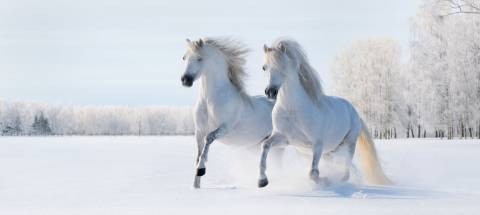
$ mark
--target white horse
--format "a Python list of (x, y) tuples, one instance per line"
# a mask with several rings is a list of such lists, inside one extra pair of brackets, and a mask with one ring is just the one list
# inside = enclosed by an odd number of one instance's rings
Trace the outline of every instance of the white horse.
[(197, 168), (194, 184), (195, 189), (200, 187), (200, 177), (205, 174), (205, 166), (210, 146), (215, 139), (226, 144), (248, 146), (252, 143), (258, 144), (270, 134), (272, 128), (271, 121), (271, 112), (274, 104), (264, 96), (251, 97), (245, 93), (243, 80), (246, 75), (244, 68), (245, 61), (244, 57), (248, 50), (238, 42), (225, 38), (205, 38), (192, 42), (187, 39), (187, 51), (183, 58), (186, 68), (181, 78), (182, 84), (187, 87), (191, 87), (194, 81), (200, 80), (200, 90), (199, 97), (194, 109), (195, 136), (197, 141), (198, 151), (196, 162)]
[(286, 39), (276, 41), (271, 47), (264, 46), (265, 56), (265, 62), (263, 69), (269, 73), (269, 84), (265, 92), (269, 98), (277, 98), (272, 114), (273, 126), (272, 134), (262, 142), (262, 152), (260, 164), (260, 175), (258, 186), (263, 187), (267, 185), (266, 166), (267, 155), (271, 147), (280, 145), (291, 144), (303, 150), (307, 149), (312, 155), (310, 178), (318, 183), (327, 182), (325, 178), (320, 178), (318, 166), (322, 153), (345, 154), (345, 174), (342, 180), (349, 180), (349, 169), (355, 150), (357, 139), (360, 139), (357, 150), (360, 152), (361, 166), (368, 182), (372, 184), (385, 184), (390, 183), (379, 163), (374, 145), (367, 128), (352, 105), (347, 101), (341, 98), (323, 95), (322, 87), (314, 69), (310, 66), (305, 53), (297, 42)]

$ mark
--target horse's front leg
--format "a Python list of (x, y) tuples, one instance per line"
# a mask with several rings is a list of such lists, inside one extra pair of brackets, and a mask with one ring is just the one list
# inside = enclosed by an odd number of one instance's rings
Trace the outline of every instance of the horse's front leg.
[[(205, 135), (203, 132), (197, 131), (196, 130), (195, 134), (197, 145), (197, 154), (195, 162), (195, 167), (197, 167), (200, 159), (201, 154), (203, 150), (205, 143), (204, 138), (205, 140)], [(194, 184), (194, 188), (200, 188), (200, 182), (201, 184), (200, 176), (198, 176), (195, 174)]]
[(262, 149), (260, 163), (260, 177), (258, 183), (258, 187), (262, 188), (268, 185), (268, 179), (266, 175), (266, 165), (268, 153), (271, 147), (273, 147), (282, 143), (286, 141), (286, 139), (284, 136), (277, 133), (273, 133), (270, 137), (266, 139), (261, 143)]
[(200, 159), (201, 154), (203, 150), (205, 143), (205, 141), (204, 140), (206, 135), (205, 134), (200, 132), (196, 132), (195, 135), (196, 140), (197, 144), (197, 154), (195, 162), (195, 166), (197, 166)]
[(222, 125), (213, 131), (207, 134), (204, 141), (205, 141), (205, 145), (204, 146), (197, 165), (197, 171), (196, 176), (200, 177), (201, 176), (205, 175), (206, 171), (205, 164), (208, 157), (209, 148), (211, 144), (212, 144), (214, 140), (222, 137), (227, 133), (227, 129), (226, 126)]

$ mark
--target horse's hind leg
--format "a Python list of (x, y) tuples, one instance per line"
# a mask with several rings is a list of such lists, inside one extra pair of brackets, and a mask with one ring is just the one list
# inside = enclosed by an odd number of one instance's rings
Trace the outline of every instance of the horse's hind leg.
[(345, 138), (340, 149), (338, 150), (344, 151), (344, 174), (342, 178), (341, 179), (342, 182), (345, 182), (349, 180), (350, 176), (350, 167), (352, 166), (352, 162), (355, 151), (356, 143), (356, 138), (352, 138), (350, 135)]
[(348, 142), (346, 143), (345, 144), (346, 150), (347, 150), (344, 157), (344, 162), (343, 171), (344, 173), (341, 179), (342, 182), (345, 182), (349, 180), (350, 176), (350, 168), (352, 164), (352, 161), (354, 153), (355, 148), (355, 143)]
[(328, 184), (328, 181), (324, 178), (320, 178), (319, 175), (319, 167), (318, 169), (320, 159), (322, 154), (323, 148), (323, 143), (319, 142), (318, 142), (314, 144), (313, 145), (312, 149), (313, 151), (313, 155), (310, 173), (309, 174), (310, 178), (316, 183), (319, 184), (321, 183)]

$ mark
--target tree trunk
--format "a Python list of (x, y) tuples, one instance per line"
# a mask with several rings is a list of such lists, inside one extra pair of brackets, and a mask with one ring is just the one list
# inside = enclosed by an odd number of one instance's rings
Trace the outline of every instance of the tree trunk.
[(447, 139), (451, 139), (451, 128), (450, 127), (446, 128), (448, 129), (447, 132)]
[(480, 138), (480, 121), (478, 124), (478, 135), (477, 136), (479, 140)]
[(418, 133), (417, 137), (420, 138), (421, 136), (421, 127), (419, 123), (418, 128)]
[(450, 130), (450, 135), (449, 139), (453, 139), (453, 138), (455, 134), (455, 130), (453, 126), (450, 127), (451, 132)]

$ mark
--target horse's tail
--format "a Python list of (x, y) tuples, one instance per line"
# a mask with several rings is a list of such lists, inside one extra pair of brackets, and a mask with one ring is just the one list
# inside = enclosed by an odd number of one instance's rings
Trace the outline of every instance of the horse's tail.
[(359, 152), (360, 164), (362, 171), (365, 176), (367, 181), (369, 184), (384, 185), (393, 184), (386, 176), (383, 170), (379, 161), (378, 157), (373, 140), (363, 120), (361, 120), (362, 127), (356, 150)]

